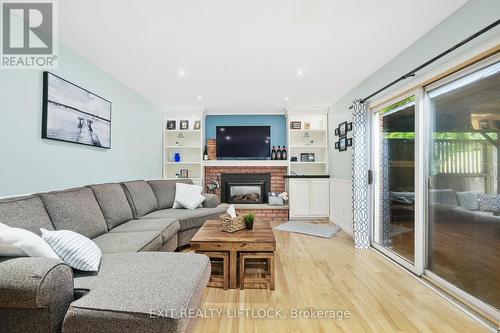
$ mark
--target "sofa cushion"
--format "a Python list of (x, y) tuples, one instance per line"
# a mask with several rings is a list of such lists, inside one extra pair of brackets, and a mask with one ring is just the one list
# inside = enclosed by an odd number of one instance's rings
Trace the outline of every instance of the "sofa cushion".
[(133, 212), (135, 218), (139, 218), (153, 211), (158, 209), (158, 202), (154, 193), (151, 187), (147, 182), (143, 180), (135, 181), (127, 182), (123, 183), (124, 189), (128, 200)]
[(108, 230), (104, 217), (100, 208), (91, 189), (87, 188), (78, 188), (61, 191), (58, 191), (40, 194), (46, 206), (56, 230), (72, 230), (89, 238), (93, 238), (103, 234)]
[(150, 185), (157, 199), (159, 209), (163, 209), (172, 208), (174, 202), (176, 189), (176, 183), (192, 184), (192, 180), (188, 179), (180, 179), (178, 180), (152, 180), (148, 181), (149, 185)]
[(101, 249), (102, 253), (119, 253), (145, 251), (156, 251), (162, 246), (162, 240), (161, 233), (157, 231), (144, 231), (140, 232), (132, 232), (114, 233), (110, 232), (99, 236), (93, 239), (97, 246)]
[(54, 226), (40, 197), (36, 196), (26, 196), (22, 197), (12, 198), (0, 200), (0, 222), (9, 226), (28, 230), (40, 236), (41, 235), (40, 228), (43, 228), (49, 230), (54, 230)]
[(458, 203), (455, 191), (451, 189), (438, 189), (434, 190), (430, 190), (430, 201), (432, 204), (436, 204), (454, 206), (458, 206)]
[(217, 219), (223, 214), (224, 214), (227, 208), (223, 206), (220, 206), (216, 208), (198, 208), (193, 210), (179, 209), (169, 209), (159, 210), (149, 214), (143, 217), (143, 219), (154, 218), (164, 218), (169, 217), (178, 219), (180, 223), (180, 231), (194, 228), (198, 228), (202, 226), (206, 220)]
[(457, 200), (460, 207), (464, 209), (472, 211), (476, 211), (479, 210), (479, 206), (478, 197), (481, 192), (475, 191), (466, 191), (462, 192), (456, 192)]
[(161, 233), (163, 243), (166, 243), (173, 235), (179, 231), (180, 227), (179, 221), (174, 218), (169, 218), (147, 219), (142, 218), (142, 219), (128, 221), (111, 230), (110, 232), (127, 232), (150, 231), (156, 231)]
[(133, 215), (132, 210), (125, 195), (125, 193), (121, 184), (116, 183), (114, 184), (102, 184), (89, 186), (93, 191), (96, 198), (103, 213), (104, 217), (109, 229), (111, 229), (125, 222), (133, 219)]
[(103, 256), (99, 274), (92, 276), (84, 276), (75, 278), (75, 288), (90, 289), (90, 293), (72, 303), (63, 323), (63, 332), (121, 332), (125, 329), (129, 332), (186, 332), (191, 319), (180, 312), (199, 309), (203, 296), (203, 291), (207, 284), (210, 276), (210, 262), (207, 256), (195, 254), (154, 252), (147, 253), (113, 254)]
[(500, 195), (494, 194), (484, 194), (482, 193), (478, 195), (479, 209), (479, 210), (489, 212), (496, 212), (500, 211)]
[(212, 194), (205, 193), (201, 194), (205, 197), (205, 201), (203, 203), (203, 207), (208, 208), (215, 208), (219, 206), (220, 204), (220, 198), (216, 194)]

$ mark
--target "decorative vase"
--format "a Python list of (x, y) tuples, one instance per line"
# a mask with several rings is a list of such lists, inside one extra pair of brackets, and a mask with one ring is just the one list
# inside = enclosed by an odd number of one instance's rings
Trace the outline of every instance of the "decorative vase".
[(174, 162), (180, 162), (181, 160), (180, 152), (179, 154), (178, 152), (174, 154)]

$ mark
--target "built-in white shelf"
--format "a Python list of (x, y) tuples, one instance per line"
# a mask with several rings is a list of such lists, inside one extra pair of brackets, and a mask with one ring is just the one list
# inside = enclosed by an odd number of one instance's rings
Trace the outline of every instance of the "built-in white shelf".
[(203, 166), (288, 166), (288, 160), (209, 160), (207, 161), (203, 161)]
[(326, 162), (317, 161), (313, 162), (304, 162), (298, 161), (296, 162), (289, 162), (292, 164), (305, 164), (303, 165), (310, 164), (326, 164)]

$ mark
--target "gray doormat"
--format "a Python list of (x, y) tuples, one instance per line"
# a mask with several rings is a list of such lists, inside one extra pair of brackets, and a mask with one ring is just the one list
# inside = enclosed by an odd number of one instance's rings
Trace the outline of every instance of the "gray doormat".
[(329, 223), (317, 224), (317, 223), (294, 221), (289, 221), (274, 228), (274, 230), (278, 230), (298, 233), (320, 237), (326, 238), (330, 238), (337, 233), (340, 229), (339, 227)]

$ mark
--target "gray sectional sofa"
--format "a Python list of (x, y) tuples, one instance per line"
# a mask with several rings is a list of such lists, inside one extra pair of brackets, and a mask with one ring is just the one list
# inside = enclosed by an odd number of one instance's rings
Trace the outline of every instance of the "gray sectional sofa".
[(210, 274), (210, 262), (206, 256), (183, 253), (171, 253), (181, 246), (188, 245), (191, 238), (207, 219), (218, 218), (225, 210), (215, 195), (207, 195), (202, 207), (193, 210), (173, 209), (176, 181), (167, 180), (139, 181), (103, 184), (0, 200), (0, 222), (13, 227), (23, 228), (40, 235), (40, 228), (51, 230), (72, 230), (92, 239), (104, 253), (98, 273), (81, 272), (72, 269), (61, 261), (55, 259), (22, 257), (16, 258), (0, 258), (0, 332), (154, 332), (186, 332), (194, 328), (195, 318), (183, 315), (183, 310), (199, 308)]

